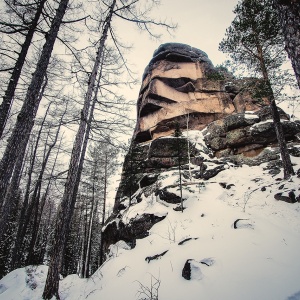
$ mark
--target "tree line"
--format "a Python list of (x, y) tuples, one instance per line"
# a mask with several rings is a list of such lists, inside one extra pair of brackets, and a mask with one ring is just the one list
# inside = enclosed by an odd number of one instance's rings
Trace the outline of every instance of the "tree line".
[[(121, 144), (117, 137), (133, 127), (125, 112), (130, 104), (119, 91), (122, 85), (136, 82), (126, 60), (126, 46), (117, 34), (117, 22), (128, 22), (155, 37), (157, 28), (174, 29), (173, 25), (153, 19), (149, 14), (158, 1), (132, 1), (114, 0), (90, 1), (72, 0), (3, 0), (0, 21), (1, 56), (0, 61), (2, 103), (0, 107), (0, 206), (1, 210), (0, 229), (1, 277), (16, 268), (31, 264), (49, 264), (49, 269), (43, 297), (50, 300), (53, 296), (58, 299), (59, 272), (65, 275), (75, 272), (83, 277), (88, 277), (102, 264), (101, 229), (107, 216), (106, 201), (110, 178), (116, 169), (118, 152)], [(72, 146), (68, 136), (75, 136)], [(124, 81), (124, 75), (131, 79)]]

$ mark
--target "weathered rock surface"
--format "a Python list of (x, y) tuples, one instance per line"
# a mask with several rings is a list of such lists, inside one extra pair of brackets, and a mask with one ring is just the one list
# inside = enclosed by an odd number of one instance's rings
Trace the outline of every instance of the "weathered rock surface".
[(181, 202), (181, 198), (175, 194), (171, 192), (168, 191), (167, 187), (166, 187), (162, 189), (157, 191), (156, 194), (157, 195), (158, 195), (160, 199), (169, 203), (177, 204)]
[[(265, 107), (253, 113), (239, 113), (227, 116), (224, 119), (215, 121), (208, 125), (205, 132), (205, 141), (208, 146), (215, 151), (215, 156), (220, 157), (242, 153), (244, 156), (253, 157), (261, 153), (264, 148), (277, 143), (277, 141), (275, 129), (271, 118), (271, 114), (269, 107)], [(283, 129), (287, 141), (294, 141), (297, 139), (296, 135), (300, 132), (300, 123), (289, 121), (288, 116), (280, 109)]]
[(121, 240), (125, 241), (131, 248), (134, 248), (136, 244), (136, 239), (139, 239), (148, 236), (148, 230), (155, 224), (165, 218), (165, 216), (157, 216), (153, 214), (144, 214), (131, 219), (129, 224), (125, 224), (117, 218), (111, 221), (107, 224), (105, 230), (103, 231), (104, 249), (106, 253), (110, 245), (115, 243)]
[(144, 142), (162, 136), (170, 135), (174, 130), (174, 123), (179, 122), (182, 128), (186, 128), (186, 116), (189, 115), (189, 129), (202, 129), (211, 122), (217, 119), (221, 119), (225, 116), (237, 112), (243, 112), (246, 110), (258, 110), (264, 103), (251, 98), (251, 95), (239, 91), (238, 87), (230, 82), (224, 80), (224, 76), (221, 76), (203, 51), (184, 44), (170, 43), (162, 45), (155, 51), (152, 59), (147, 67), (143, 76), (143, 81), (138, 100), (138, 110), (137, 123), (134, 135), (136, 142)]

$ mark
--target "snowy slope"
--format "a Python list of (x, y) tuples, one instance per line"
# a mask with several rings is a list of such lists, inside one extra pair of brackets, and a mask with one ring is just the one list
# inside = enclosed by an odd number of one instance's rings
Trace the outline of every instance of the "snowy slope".
[[(109, 260), (89, 279), (80, 279), (75, 275), (71, 275), (62, 280), (60, 284), (61, 299), (118, 300), (152, 299), (146, 296), (151, 287), (155, 295), (158, 289), (158, 300), (195, 300), (204, 299), (219, 300), (287, 299), (291, 300), (300, 299), (300, 202), (291, 204), (273, 199), (275, 194), (293, 189), (298, 196), (300, 179), (296, 176), (287, 181), (279, 180), (283, 173), (273, 176), (265, 169), (266, 163), (256, 167), (228, 165), (226, 169), (207, 181), (185, 180), (184, 197), (184, 212), (172, 210), (178, 205), (163, 202), (149, 189), (147, 196), (143, 195), (143, 200), (127, 209), (123, 216), (123, 222), (143, 213), (153, 213), (166, 218), (153, 226), (148, 237), (138, 240), (135, 248), (131, 249), (122, 241), (112, 246)], [(0, 300), (21, 299), (41, 299), (42, 289), (46, 274), (46, 266), (40, 266), (35, 270), (18, 269), (9, 274), (0, 281)], [(174, 184), (178, 178), (176, 169), (160, 174), (157, 184), (162, 187)], [(182, 271), (187, 259), (193, 259), (192, 280), (187, 280), (182, 277)], [(300, 166), (300, 158), (291, 157), (297, 171)], [(179, 195), (178, 187), (168, 189)], [(166, 252), (164, 255), (155, 259), (155, 256)]]

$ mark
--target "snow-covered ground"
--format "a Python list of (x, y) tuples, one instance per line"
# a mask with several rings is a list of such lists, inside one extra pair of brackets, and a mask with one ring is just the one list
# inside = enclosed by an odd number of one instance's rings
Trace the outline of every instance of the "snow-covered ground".
[[(177, 205), (164, 202), (149, 189), (147, 195), (143, 195), (141, 202), (130, 207), (123, 215), (123, 221), (144, 213), (153, 213), (166, 218), (153, 226), (148, 237), (138, 240), (135, 248), (130, 250), (126, 243), (121, 241), (111, 247), (110, 257), (100, 269), (89, 279), (81, 279), (74, 275), (68, 276), (60, 281), (60, 294), (62, 300), (121, 300), (157, 299), (162, 300), (197, 300), (202, 299), (221, 300), (251, 300), (255, 299), (290, 300), (300, 299), (300, 202), (291, 204), (273, 199), (276, 193), (295, 190), (296, 197), (300, 193), (299, 188), (300, 179), (295, 175), (289, 181), (277, 180), (283, 177), (282, 173), (272, 176), (266, 168), (266, 164), (253, 167), (228, 164), (226, 169), (211, 179), (204, 181), (193, 181), (185, 180), (186, 184), (183, 191), (185, 211), (173, 211)], [(47, 266), (21, 268), (13, 271), (0, 281), (0, 300), (29, 300), (41, 299), (44, 284), (47, 272)], [(161, 174), (156, 185), (162, 187), (172, 185), (168, 191), (179, 194), (178, 188), (172, 186), (179, 179), (175, 169)], [(192, 280), (187, 280), (182, 277), (182, 270), (188, 258), (192, 260)], [(291, 157), (296, 171), (300, 168), (300, 158)], [(156, 260), (152, 257), (166, 252)], [(152, 289), (153, 297), (147, 296)], [(154, 297), (158, 291), (158, 298)]]

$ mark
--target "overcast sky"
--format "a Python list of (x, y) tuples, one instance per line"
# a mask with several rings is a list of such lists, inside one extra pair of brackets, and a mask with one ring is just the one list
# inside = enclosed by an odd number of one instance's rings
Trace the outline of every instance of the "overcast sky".
[[(187, 44), (200, 49), (206, 52), (214, 65), (219, 64), (225, 60), (225, 56), (218, 50), (218, 44), (224, 36), (226, 28), (230, 25), (234, 17), (232, 11), (239, 0), (187, 0), (183, 1), (173, 0), (161, 0), (161, 5), (153, 11), (152, 15), (158, 19), (165, 20), (178, 24), (177, 28), (173, 33), (173, 37), (168, 34), (164, 34), (159, 41), (150, 39), (147, 34), (138, 32), (137, 30), (126, 28), (125, 33), (126, 38), (122, 40), (133, 44), (133, 48), (127, 56), (129, 62), (137, 65), (133, 68), (137, 71), (137, 76), (140, 81), (144, 70), (151, 58), (154, 51), (160, 44), (168, 42), (178, 42)], [(136, 98), (139, 89), (139, 85), (136, 89)], [(123, 36), (122, 31), (118, 30), (119, 34)]]
[[(227, 27), (229, 27), (234, 17), (233, 10), (238, 2), (238, 0), (177, 0), (161, 0), (161, 5), (152, 10), (151, 16), (158, 21), (177, 24), (177, 29), (170, 35), (162, 28), (158, 28), (158, 32), (162, 34), (160, 40), (151, 39), (146, 32), (139, 31), (136, 26), (132, 26), (129, 22), (119, 21), (113, 24), (117, 34), (123, 43), (133, 46), (125, 56), (132, 70), (135, 71), (135, 76), (139, 81), (137, 85), (129, 87), (122, 87), (120, 94), (124, 95), (127, 100), (137, 101), (141, 83), (141, 79), (145, 68), (151, 59), (154, 51), (158, 48), (160, 44), (171, 42), (183, 43), (202, 50), (206, 53), (214, 65), (222, 63), (227, 58), (224, 54), (218, 51), (218, 45), (224, 36)], [(132, 119), (136, 119), (136, 107), (131, 107), (132, 111), (127, 111), (126, 115), (131, 117)]]

